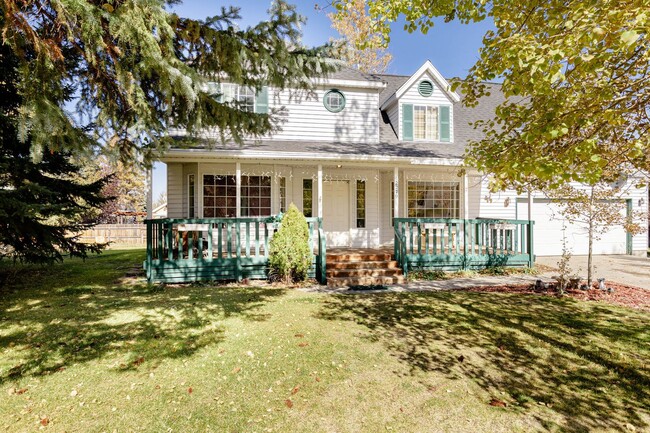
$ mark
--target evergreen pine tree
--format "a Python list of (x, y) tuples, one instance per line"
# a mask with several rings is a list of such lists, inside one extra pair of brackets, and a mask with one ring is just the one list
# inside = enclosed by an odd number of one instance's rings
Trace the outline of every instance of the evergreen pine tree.
[(21, 103), (18, 87), (17, 59), (7, 45), (0, 44), (0, 134), (0, 259), (8, 257), (27, 262), (47, 263), (62, 259), (64, 253), (83, 257), (89, 252), (98, 252), (103, 245), (80, 243), (74, 235), (82, 230), (92, 226), (92, 222), (83, 221), (85, 216), (91, 208), (98, 206), (105, 201), (100, 192), (107, 179), (103, 178), (92, 183), (84, 184), (76, 175), (80, 168), (72, 162), (70, 151), (50, 149), (46, 145), (39, 160), (33, 159), (30, 151), (31, 141), (28, 136), (26, 140), (19, 140), (17, 111)]

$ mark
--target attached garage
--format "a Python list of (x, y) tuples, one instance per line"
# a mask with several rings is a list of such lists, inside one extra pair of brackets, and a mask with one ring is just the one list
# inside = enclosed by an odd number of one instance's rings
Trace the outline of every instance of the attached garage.
[[(564, 228), (568, 248), (573, 255), (588, 255), (588, 233), (587, 224), (569, 221), (564, 218), (560, 212), (561, 206), (546, 199), (534, 199), (532, 209), (532, 218), (535, 222), (534, 231), (534, 249), (535, 255), (542, 256), (562, 255), (563, 229)], [(600, 235), (598, 240), (594, 239), (593, 254), (626, 254), (628, 250), (627, 245), (628, 236), (624, 228), (620, 225), (612, 226), (605, 232)], [(519, 199), (517, 205), (517, 219), (528, 220), (528, 208), (527, 201)], [(626, 212), (624, 206), (622, 212)]]

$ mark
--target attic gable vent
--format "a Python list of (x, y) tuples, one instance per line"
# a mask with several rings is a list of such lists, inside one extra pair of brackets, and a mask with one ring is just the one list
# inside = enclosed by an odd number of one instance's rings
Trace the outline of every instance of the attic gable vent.
[(428, 80), (424, 80), (419, 83), (418, 88), (420, 95), (427, 97), (431, 96), (433, 92), (433, 83)]

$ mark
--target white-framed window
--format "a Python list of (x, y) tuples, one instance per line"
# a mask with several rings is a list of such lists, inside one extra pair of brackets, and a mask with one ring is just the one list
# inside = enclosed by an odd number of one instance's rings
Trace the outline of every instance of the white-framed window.
[(303, 213), (305, 217), (313, 217), (313, 180), (310, 178), (306, 179), (303, 179), (302, 185), (303, 187), (302, 195), (303, 203)]
[[(203, 175), (203, 213), (205, 218), (231, 218), (236, 217), (237, 210), (236, 191), (236, 177), (231, 175)], [(241, 183), (241, 215), (245, 217), (271, 216), (271, 176), (242, 176)]]
[(394, 228), (394, 224), (395, 196), (395, 185), (394, 181), (391, 181), (390, 186), (391, 184), (390, 193), (390, 213), (389, 218), (390, 226)]
[(237, 206), (236, 199), (236, 177), (231, 175), (203, 175), (203, 214), (205, 218), (231, 218), (236, 217), (236, 210)]
[(241, 215), (244, 217), (250, 217), (271, 216), (271, 176), (242, 176), (241, 184)]
[(252, 88), (230, 83), (225, 83), (221, 85), (221, 96), (220, 101), (225, 102), (238, 101), (241, 105), (241, 109), (248, 112), (255, 112), (255, 92)]
[(323, 103), (327, 110), (331, 112), (337, 113), (341, 111), (345, 108), (346, 102), (345, 96), (340, 90), (336, 89), (331, 89), (324, 94)]
[(280, 177), (279, 180), (278, 184), (279, 188), (279, 212), (284, 213), (285, 213), (287, 209), (286, 198), (286, 177)]
[(459, 218), (460, 214), (460, 186), (459, 182), (408, 181), (407, 201), (408, 205), (408, 217), (413, 218)]
[(413, 108), (413, 136), (415, 140), (438, 141), (439, 137), (438, 130), (439, 132), (439, 124), (438, 107), (434, 106), (427, 106), (415, 105)]
[(189, 174), (188, 177), (188, 218), (196, 218), (195, 205), (195, 194), (196, 196), (195, 187), (195, 174)]
[(356, 228), (366, 228), (366, 182), (363, 180), (356, 180)]

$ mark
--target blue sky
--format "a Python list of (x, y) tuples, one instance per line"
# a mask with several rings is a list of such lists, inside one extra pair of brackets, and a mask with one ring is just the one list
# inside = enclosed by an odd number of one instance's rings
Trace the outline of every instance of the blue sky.
[[(426, 36), (418, 32), (410, 34), (403, 30), (403, 22), (394, 22), (389, 50), (393, 57), (387, 73), (409, 75), (415, 72), (428, 58), (445, 77), (464, 77), (477, 59), (483, 36), (492, 26), (489, 22), (463, 25), (456, 22), (448, 23), (439, 20)], [(270, 0), (221, 1), (187, 0), (172, 9), (181, 16), (199, 19), (218, 14), (223, 6), (236, 6), (241, 8), (239, 25), (245, 27), (266, 19)], [(308, 19), (303, 31), (303, 42), (309, 46), (319, 45), (339, 36), (332, 28), (325, 12), (315, 10), (315, 3), (326, 4), (327, 0), (314, 1), (296, 0), (288, 2), (295, 4), (299, 13)], [(166, 174), (165, 165), (159, 163), (154, 166), (154, 201), (166, 188)]]

